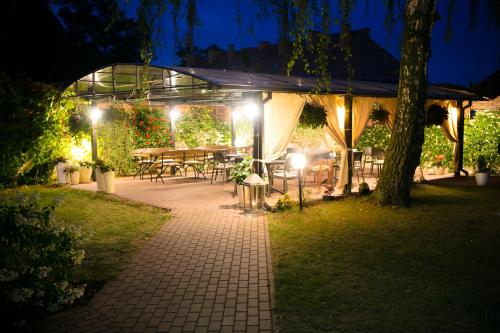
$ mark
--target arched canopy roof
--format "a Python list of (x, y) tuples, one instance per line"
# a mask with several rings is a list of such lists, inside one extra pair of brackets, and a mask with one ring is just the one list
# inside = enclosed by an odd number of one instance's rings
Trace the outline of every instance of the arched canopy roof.
[[(242, 100), (245, 93), (263, 91), (299, 93), (310, 93), (316, 86), (316, 79), (312, 77), (298, 77), (258, 73), (250, 73), (217, 69), (194, 68), (188, 67), (166, 67), (152, 66), (146, 67), (141, 64), (113, 64), (86, 75), (70, 85), (68, 89), (72, 89), (78, 97), (96, 100), (112, 97), (120, 99), (131, 100), (140, 99), (143, 88), (147, 88), (149, 100), (177, 103), (234, 103)], [(397, 97), (398, 85), (393, 83), (383, 83), (363, 81), (349, 81), (333, 79), (328, 93), (343, 94), (350, 92), (355, 96), (388, 97)], [(476, 99), (471, 92), (430, 85), (427, 99), (444, 99), (465, 100)]]

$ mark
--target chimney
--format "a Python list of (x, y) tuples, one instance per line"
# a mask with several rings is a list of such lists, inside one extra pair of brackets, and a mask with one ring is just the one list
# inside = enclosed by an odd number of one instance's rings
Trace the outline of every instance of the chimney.
[(271, 44), (267, 41), (260, 41), (258, 47), (260, 52), (261, 51), (262, 51), (270, 45)]
[(215, 48), (210, 48), (208, 51), (208, 63), (211, 64), (220, 56), (222, 52), (219, 49)]
[(228, 58), (228, 62), (232, 62), (234, 60), (235, 56), (235, 51), (234, 46), (233, 44), (229, 44), (228, 47), (228, 53), (227, 51)]

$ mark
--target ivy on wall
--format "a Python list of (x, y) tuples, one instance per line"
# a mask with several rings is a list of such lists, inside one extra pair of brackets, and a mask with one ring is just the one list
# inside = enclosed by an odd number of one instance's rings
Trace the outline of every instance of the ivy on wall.
[(356, 147), (358, 150), (362, 150), (364, 146), (365, 147), (375, 147), (385, 149), (388, 147), (390, 139), (391, 133), (387, 126), (379, 123), (375, 123), (370, 126), (366, 127)]
[(204, 106), (193, 106), (185, 111), (176, 123), (176, 144), (190, 148), (195, 148), (200, 146), (213, 145), (231, 145), (231, 128), (230, 124), (223, 122), (215, 116), (215, 111), (213, 108)]
[(484, 156), (490, 168), (496, 173), (500, 173), (500, 156), (498, 151), (498, 147), (500, 144), (500, 110), (485, 112), (478, 112), (473, 120), (467, 119), (466, 118), (464, 130), (464, 166), (473, 171), (477, 166), (477, 160), (480, 155)]
[(172, 142), (170, 136), (170, 121), (163, 110), (151, 106), (144, 102), (140, 102), (135, 105), (130, 115), (130, 125), (134, 132), (133, 141), (133, 145), (138, 148), (153, 147), (172, 147)]
[[(473, 120), (469, 119), (465, 119), (464, 136), (464, 167), (472, 171), (476, 168), (477, 160), (480, 155), (484, 155), (490, 168), (496, 173), (500, 173), (500, 156), (498, 153), (498, 146), (500, 143), (500, 110), (495, 111), (485, 112), (479, 112)], [(425, 127), (425, 140), (422, 149), (421, 162), (422, 166), (429, 167), (434, 166), (437, 160), (441, 160), (442, 165), (449, 168), (453, 168), (453, 155), (454, 143), (447, 139), (439, 126)], [(375, 124), (371, 126), (367, 126), (357, 145), (358, 149), (369, 146), (386, 149), (390, 139), (390, 131), (385, 125)]]

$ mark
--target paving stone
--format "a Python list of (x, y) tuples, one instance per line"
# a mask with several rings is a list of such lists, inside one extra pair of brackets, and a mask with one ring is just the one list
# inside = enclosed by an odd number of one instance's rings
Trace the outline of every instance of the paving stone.
[[(245, 332), (272, 331), (271, 300), (269, 275), (267, 223), (265, 215), (247, 217), (233, 207), (237, 199), (230, 195), (233, 189), (232, 185), (219, 183), (212, 185), (208, 181), (182, 177), (170, 178), (166, 177), (165, 184), (129, 178), (116, 179), (116, 195), (132, 200), (172, 209), (172, 217), (132, 260), (129, 265), (115, 280), (108, 283), (94, 298), (88, 307), (76, 309), (55, 316), (42, 325), (40, 331), (52, 332), (75, 331), (79, 328), (86, 332), (176, 332)], [(95, 190), (95, 184), (84, 184), (77, 187), (82, 189)]]

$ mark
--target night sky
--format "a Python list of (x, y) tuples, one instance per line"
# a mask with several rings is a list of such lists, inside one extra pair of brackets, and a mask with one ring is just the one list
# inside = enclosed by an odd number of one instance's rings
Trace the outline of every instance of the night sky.
[[(445, 41), (444, 34), (446, 26), (446, 1), (439, 1), (438, 11), (443, 18), (434, 25), (432, 44), (432, 51), (429, 68), (429, 78), (432, 83), (452, 83), (468, 86), (483, 79), (500, 67), (500, 30), (495, 28), (494, 20), (490, 18), (483, 0), (480, 4), (475, 29), (469, 29), (469, 18), (468, 1), (463, 0), (457, 2), (453, 16), (453, 34), (450, 41)], [(273, 16), (263, 21), (254, 18), (249, 14), (257, 12), (251, 7), (251, 1), (240, 0), (244, 22), (241, 28), (238, 28), (236, 17), (236, 2), (229, 0), (199, 0), (198, 5), (198, 14), (201, 22), (195, 31), (195, 45), (205, 48), (212, 44), (216, 44), (225, 49), (230, 44), (234, 44), (237, 49), (248, 46), (256, 46), (259, 41), (277, 42), (277, 24)], [(381, 1), (370, 1), (370, 8), (366, 8), (363, 1), (358, 1), (358, 5), (352, 17), (352, 29), (366, 27), (370, 28), (372, 38), (398, 58), (400, 51), (401, 21), (389, 35), (384, 26), (385, 9)], [(154, 63), (161, 65), (171, 65), (177, 62), (172, 49), (173, 41), (173, 29), (171, 24), (167, 24), (163, 37), (164, 41), (158, 52), (158, 58)], [(134, 15), (136, 0), (128, 3), (127, 13)], [(338, 26), (333, 25), (332, 32), (338, 32)], [(166, 16), (166, 22), (171, 20)], [(253, 31), (249, 31), (251, 26)]]

